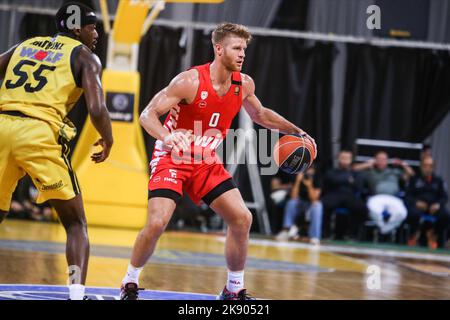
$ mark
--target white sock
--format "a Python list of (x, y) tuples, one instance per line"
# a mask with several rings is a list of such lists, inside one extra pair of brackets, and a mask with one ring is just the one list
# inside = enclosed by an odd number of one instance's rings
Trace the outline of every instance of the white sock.
[(69, 289), (70, 299), (73, 300), (83, 300), (83, 299), (85, 295), (85, 287), (84, 285), (76, 284), (71, 284), (73, 285), (69, 285)]
[(139, 268), (137, 268), (129, 264), (128, 267), (127, 272), (122, 282), (124, 285), (131, 282), (132, 283), (140, 284), (139, 283), (139, 278), (140, 274), (143, 269), (143, 267)]
[(240, 291), (240, 290), (244, 288), (244, 271), (238, 271), (236, 272), (228, 271), (228, 278), (226, 286), (227, 290), (231, 292), (236, 293)]

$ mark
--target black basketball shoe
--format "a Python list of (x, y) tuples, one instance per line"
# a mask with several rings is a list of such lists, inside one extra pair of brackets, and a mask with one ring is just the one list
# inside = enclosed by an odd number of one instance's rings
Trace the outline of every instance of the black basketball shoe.
[(251, 296), (247, 294), (247, 290), (245, 289), (241, 289), (239, 292), (235, 293), (228, 291), (226, 287), (224, 287), (224, 288), (220, 294), (217, 298), (217, 300), (256, 300), (256, 298), (252, 297)]
[(135, 283), (131, 283), (131, 282), (121, 286), (121, 289), (120, 300), (139, 300), (139, 291), (141, 290), (145, 290), (142, 288), (138, 288), (138, 285)]

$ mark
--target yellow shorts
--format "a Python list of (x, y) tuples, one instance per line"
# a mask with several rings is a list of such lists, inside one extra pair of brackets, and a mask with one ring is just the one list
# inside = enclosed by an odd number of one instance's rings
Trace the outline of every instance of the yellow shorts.
[(37, 202), (41, 203), (51, 199), (70, 200), (80, 193), (78, 182), (68, 159), (69, 149), (46, 122), (33, 118), (0, 114), (0, 210), (9, 211), (11, 198), (19, 180), (26, 174), (30, 176), (39, 193)]

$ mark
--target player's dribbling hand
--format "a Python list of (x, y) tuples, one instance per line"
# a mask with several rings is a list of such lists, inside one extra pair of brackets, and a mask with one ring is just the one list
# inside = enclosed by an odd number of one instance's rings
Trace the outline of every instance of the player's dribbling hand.
[(314, 159), (312, 160), (315, 160), (317, 156), (317, 145), (314, 139), (304, 131), (301, 129), (297, 127), (296, 126), (297, 131), (296, 134), (303, 137), (306, 137), (311, 140), (314, 146), (315, 150), (316, 150)]
[(99, 152), (95, 153), (91, 155), (91, 160), (96, 163), (100, 163), (105, 161), (108, 157), (110, 153), (112, 145), (112, 143), (108, 143), (104, 141), (106, 140), (100, 139), (93, 145), (96, 146), (101, 146), (102, 148), (103, 149)]
[(175, 131), (165, 137), (164, 140), (164, 145), (169, 149), (173, 149), (177, 154), (181, 152), (182, 151), (186, 151), (189, 149), (191, 142), (189, 135), (190, 134), (180, 131)]

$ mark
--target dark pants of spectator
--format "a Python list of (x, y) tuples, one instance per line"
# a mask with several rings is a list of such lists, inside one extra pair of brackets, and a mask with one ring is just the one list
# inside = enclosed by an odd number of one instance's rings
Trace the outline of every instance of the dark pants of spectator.
[[(323, 229), (324, 237), (330, 237), (331, 233), (331, 216), (334, 210), (338, 208), (344, 208), (349, 210), (348, 218), (348, 225), (347, 229), (351, 238), (356, 239), (358, 235), (358, 231), (360, 226), (365, 220), (367, 216), (367, 208), (364, 202), (359, 198), (357, 196), (346, 193), (328, 193), (321, 198), (324, 209), (324, 216)], [(335, 230), (337, 239), (341, 238), (345, 232), (344, 230)]]
[[(450, 216), (450, 212), (446, 207), (442, 207), (432, 216), (436, 216), (436, 220), (433, 225), (434, 232), (437, 236), (438, 247), (443, 247), (445, 241), (444, 236), (444, 230), (449, 230)], [(409, 207), (408, 210), (407, 222), (410, 227), (410, 233), (412, 234), (420, 230), (421, 224), (421, 220), (425, 213), (416, 207)]]

